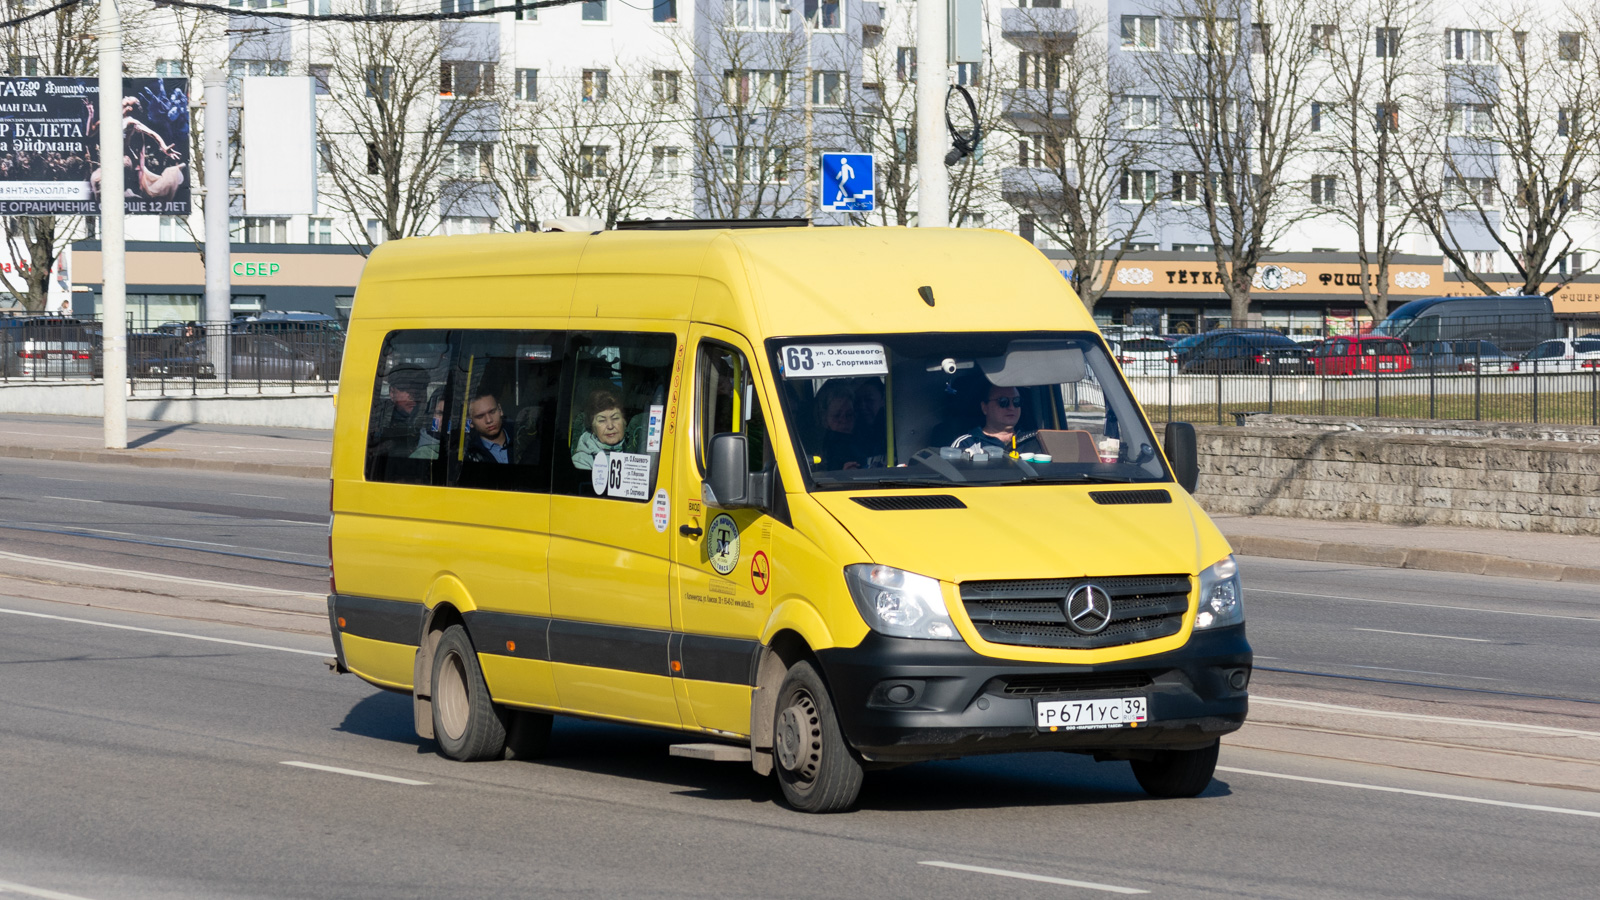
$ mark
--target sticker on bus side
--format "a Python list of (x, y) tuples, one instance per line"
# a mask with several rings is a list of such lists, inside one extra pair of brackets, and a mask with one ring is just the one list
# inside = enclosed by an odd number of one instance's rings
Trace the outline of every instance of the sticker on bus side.
[(884, 346), (874, 343), (855, 344), (792, 344), (781, 347), (782, 374), (786, 378), (822, 378), (888, 374), (888, 368)]

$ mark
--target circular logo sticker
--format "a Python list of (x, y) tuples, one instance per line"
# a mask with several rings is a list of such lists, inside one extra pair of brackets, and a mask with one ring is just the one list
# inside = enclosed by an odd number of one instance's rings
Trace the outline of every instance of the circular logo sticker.
[(592, 460), (591, 477), (592, 486), (595, 494), (602, 495), (606, 493), (610, 471), (609, 456), (605, 451), (596, 452)]
[(740, 553), (739, 529), (733, 518), (724, 512), (715, 516), (711, 521), (706, 535), (708, 559), (714, 571), (723, 576), (730, 574), (738, 564)]
[(658, 533), (666, 530), (670, 515), (670, 505), (668, 491), (664, 488), (660, 488), (655, 494), (653, 500), (653, 524)]
[(757, 550), (752, 556), (750, 571), (752, 587), (758, 595), (764, 595), (767, 591), (770, 584), (771, 573), (770, 562), (765, 552)]

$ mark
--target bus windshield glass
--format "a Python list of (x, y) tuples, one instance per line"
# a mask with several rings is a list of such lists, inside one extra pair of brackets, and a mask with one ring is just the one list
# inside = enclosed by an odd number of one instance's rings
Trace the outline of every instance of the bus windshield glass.
[(882, 334), (782, 338), (767, 341), (791, 435), (813, 490), (1038, 483), (1122, 483), (1164, 481), (1168, 476), (1152, 436), (1099, 336), (1088, 332)]

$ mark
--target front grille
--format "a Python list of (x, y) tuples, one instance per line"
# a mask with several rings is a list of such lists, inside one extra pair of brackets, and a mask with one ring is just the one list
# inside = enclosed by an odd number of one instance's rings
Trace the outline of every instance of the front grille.
[(869, 509), (880, 511), (942, 509), (963, 509), (967, 506), (957, 497), (950, 495), (926, 495), (855, 496), (849, 499)]
[(1023, 696), (1096, 691), (1135, 690), (1149, 687), (1153, 681), (1148, 672), (1134, 671), (1129, 672), (1075, 673), (1061, 673), (1017, 676), (1007, 679), (1004, 689), (1006, 695)]
[[(977, 581), (961, 583), (960, 592), (967, 613), (979, 635), (990, 643), (1071, 649), (1093, 649), (1138, 643), (1176, 634), (1181, 628), (1192, 584), (1187, 574), (1096, 578)], [(1093, 635), (1080, 634), (1069, 626), (1063, 603), (1070, 592), (1080, 585), (1092, 582), (1105, 590), (1112, 600), (1113, 616), (1105, 630)]]

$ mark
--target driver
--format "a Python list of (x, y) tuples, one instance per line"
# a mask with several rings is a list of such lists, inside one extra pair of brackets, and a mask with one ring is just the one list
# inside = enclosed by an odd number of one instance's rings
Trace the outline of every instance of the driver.
[(950, 446), (961, 449), (977, 446), (1009, 453), (1026, 445), (1029, 450), (1035, 449), (1036, 436), (1034, 432), (1018, 433), (1017, 428), (1022, 412), (1022, 400), (1018, 388), (989, 385), (985, 398), (979, 404), (985, 423), (957, 437)]

